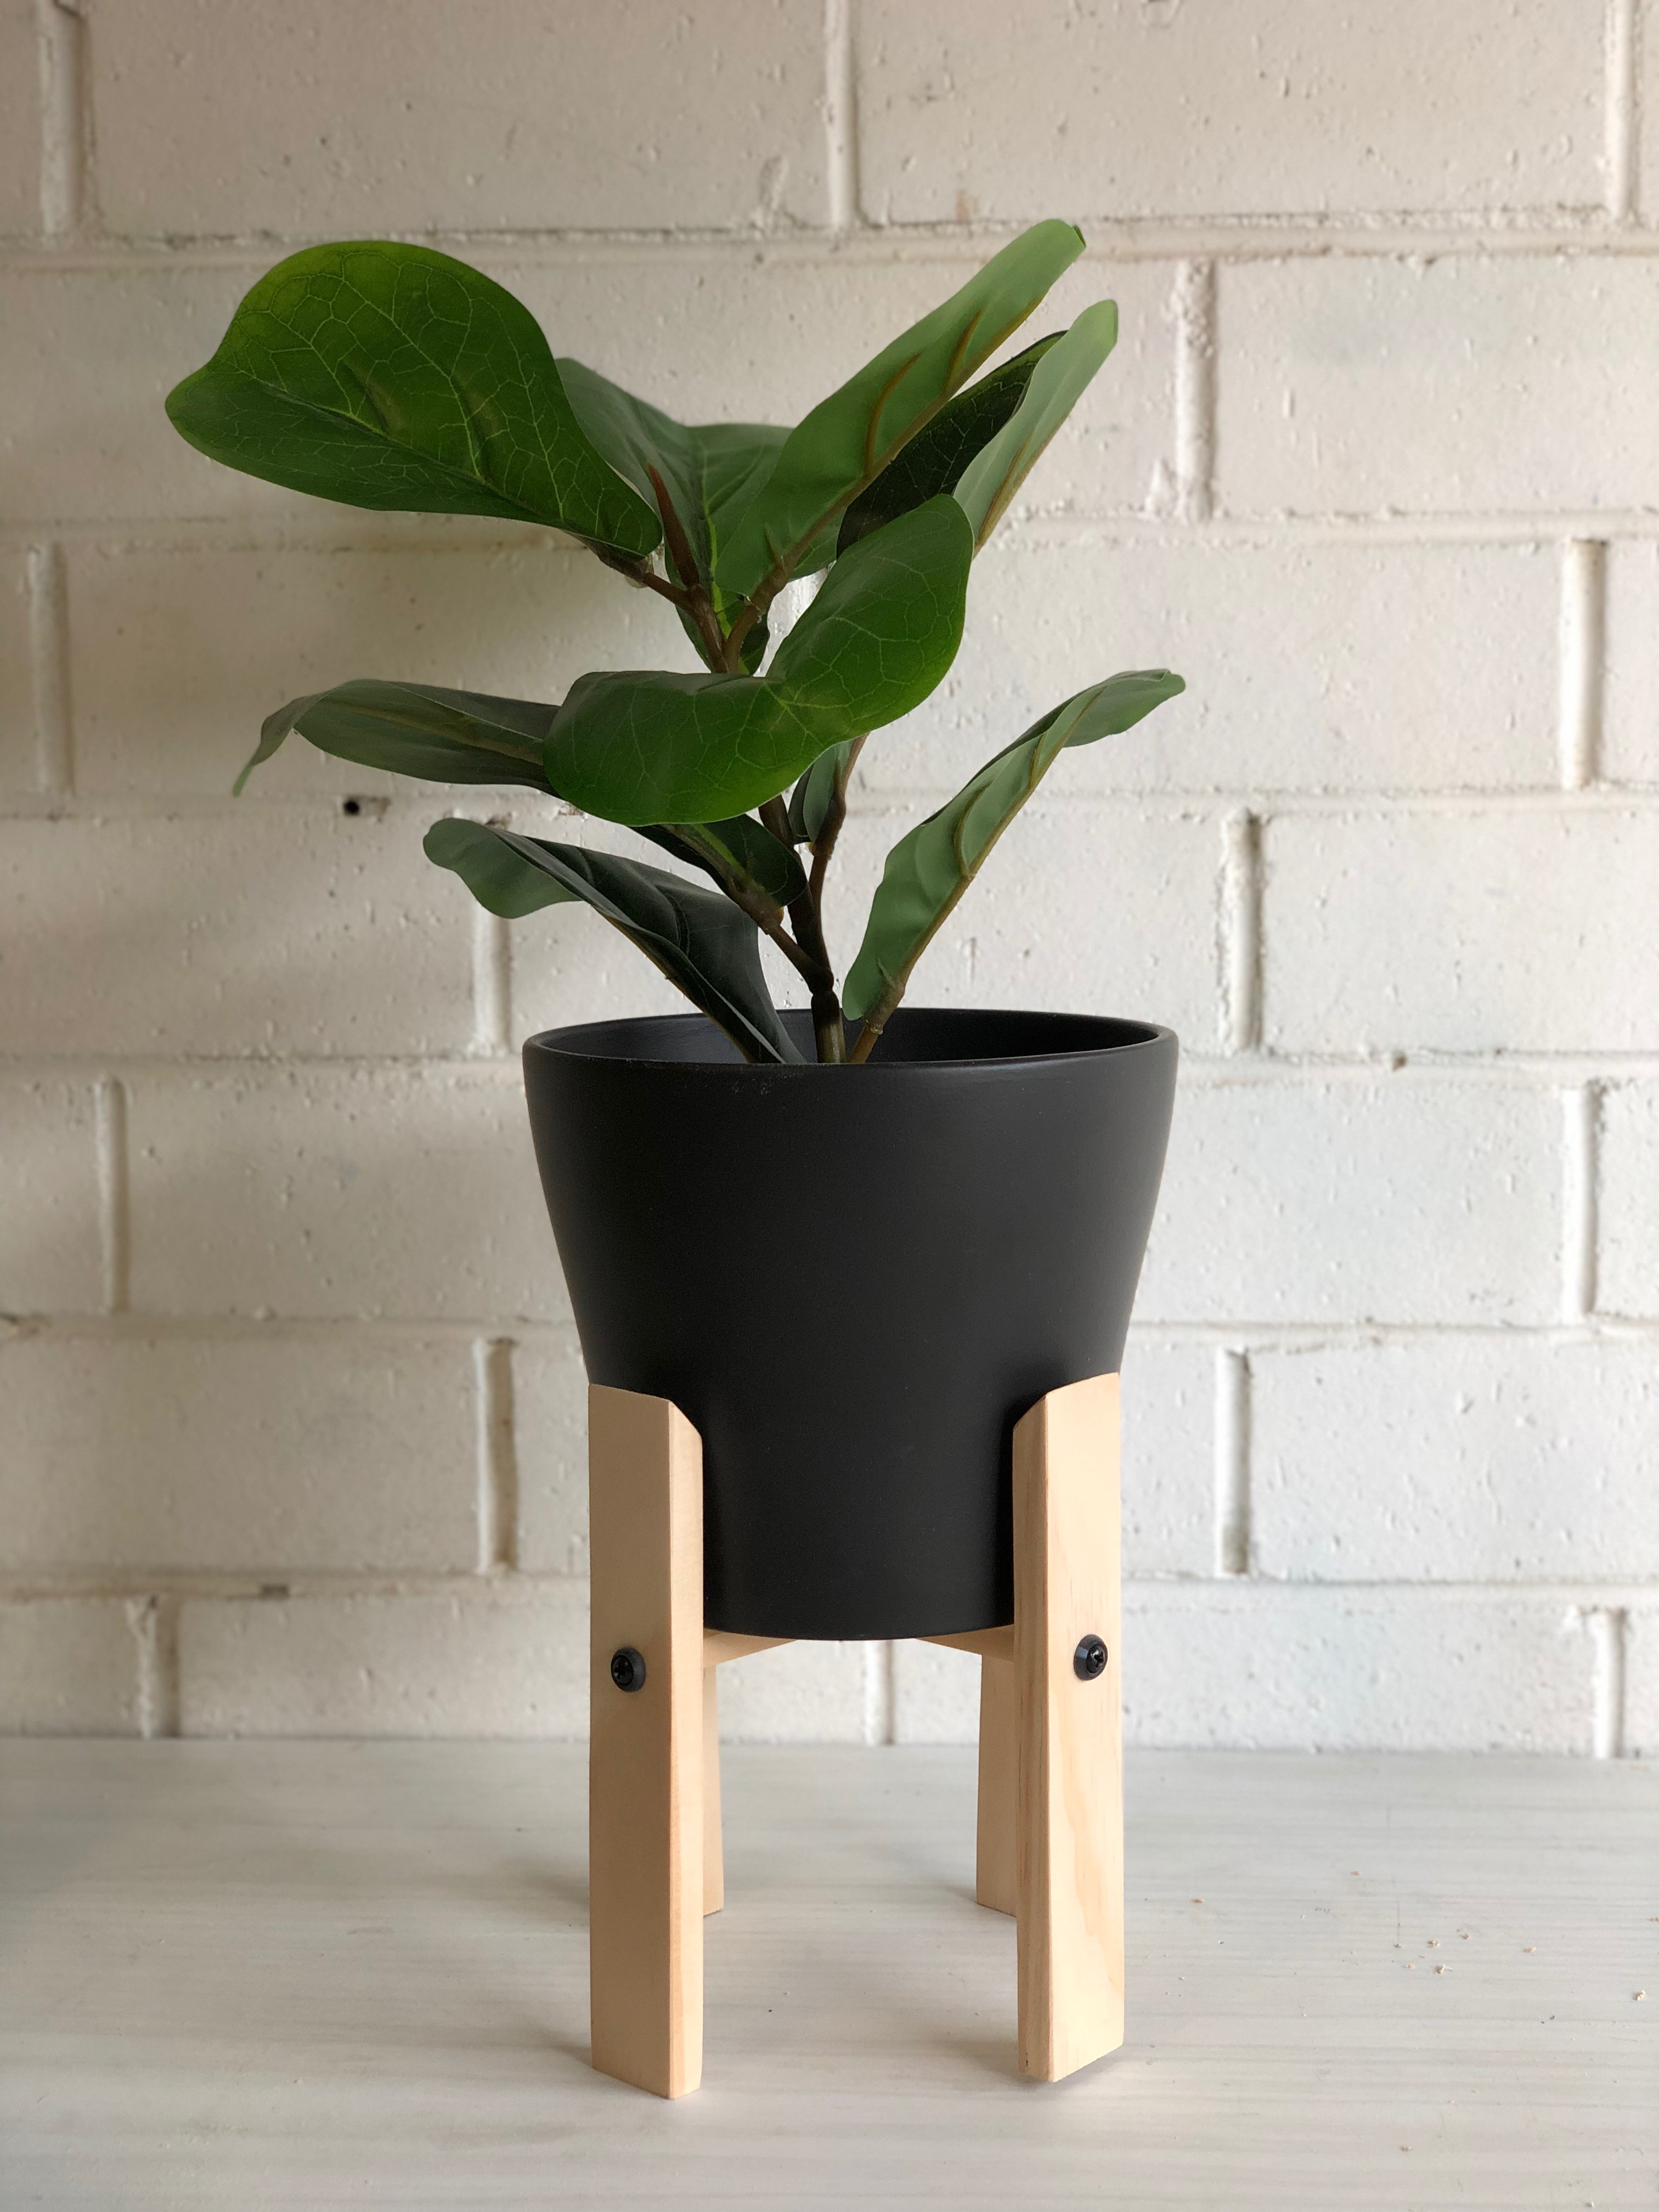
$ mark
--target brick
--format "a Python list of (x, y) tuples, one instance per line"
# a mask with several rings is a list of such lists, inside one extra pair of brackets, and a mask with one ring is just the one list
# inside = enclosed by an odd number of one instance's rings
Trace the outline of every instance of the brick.
[(1602, 1098), (1596, 1304), (1603, 1312), (1659, 1318), (1659, 1084), (1611, 1085)]
[(1012, 13), (976, 8), (944, 19), (894, 0), (867, 0), (860, 13), (860, 175), (866, 207), (877, 222), (921, 222), (1071, 216), (1334, 213), (1375, 210), (1458, 210), (1601, 202), (1602, 69), (1599, 23), (1565, 0), (1528, 9), (1523, 24), (1498, 0), (1474, 0), (1453, 14), (1425, 0), (1334, 23), (1316, 0), (1238, 0), (1214, 13), (1108, 0), (1082, 8), (1045, 0)]
[(865, 1741), (866, 1672), (878, 1649), (857, 1643), (795, 1643), (722, 1665), (718, 1673), (720, 1730), (724, 1741), (763, 1742), (861, 1742)]
[[(1220, 839), (1216, 821), (1202, 812), (1048, 800), (1039, 795), (1014, 822), (918, 966), (909, 995), (915, 1004), (1042, 1007), (1144, 1018), (1169, 1024), (1201, 1050), (1215, 1032), (1212, 930)], [(842, 972), (854, 958), (887, 850), (945, 794), (888, 812), (854, 811), (837, 851), (840, 883), (826, 898), (826, 930)]]
[(20, 550), (0, 553), (0, 798), (33, 793), (37, 787), (36, 720), (27, 557)]
[[(1048, 791), (1423, 791), (1553, 785), (1556, 779), (1555, 661), (1559, 588), (1557, 560), (1534, 547), (1384, 544), (1255, 544), (1224, 540), (1054, 542), (1036, 530), (995, 538), (976, 563), (964, 645), (943, 686), (916, 714), (875, 736), (860, 763), (870, 789), (951, 788), (1058, 702), (1117, 668), (1170, 665), (1184, 675), (1188, 691), (1128, 733), (1064, 755), (1048, 777)], [(1451, 660), (1460, 670), (1455, 696), (1445, 678)]]
[(1188, 1081), (1179, 1095), (1158, 1210), (1137, 1304), (1145, 1322), (1361, 1322), (1547, 1323), (1558, 1317), (1560, 1256), (1560, 1107), (1553, 1091), (1489, 1082), (1462, 1084), (1401, 1074), (1371, 1080)]
[(19, 1600), (0, 1603), (0, 1734), (16, 1735), (132, 1735), (140, 1733), (138, 1652), (127, 1602), (118, 1598), (76, 1597)]
[[(556, 701), (589, 668), (693, 665), (673, 613), (657, 598), (629, 589), (587, 555), (551, 534), (520, 531), (506, 541), (480, 531), (477, 547), (461, 548), (431, 540), (358, 548), (75, 547), (70, 557), (70, 592), (74, 645), (77, 791), (93, 797), (119, 793), (223, 797), (253, 747), (262, 719), (284, 701), (364, 674)], [(251, 781), (244, 803), (316, 793), (408, 793), (408, 780), (331, 759), (296, 736)]]
[(1625, 1673), (1626, 1692), (1622, 1748), (1626, 1756), (1659, 1759), (1659, 1607), (1650, 1603), (1633, 1607), (1628, 1610), (1625, 1637)]
[(553, 1237), (541, 1201), (519, 1068), (510, 1061), (489, 1066), (391, 1069), (247, 1067), (137, 1077), (130, 1083), (131, 1305), (143, 1314), (325, 1318), (355, 1315), (498, 1323), (508, 1316), (568, 1311)]
[(312, 234), (347, 237), (421, 231), (769, 227), (823, 222), (827, 217), (822, 16), (815, 0), (701, 0), (669, 15), (620, 23), (550, 14), (530, 0), (477, 0), (460, 14), (441, 0), (386, 0), (369, 12), (313, 4), (273, 11), (256, 0), (228, 0), (205, 10), (186, 0), (148, 0), (146, 5), (100, 10), (93, 46), (92, 97), (102, 215), (112, 230), (148, 234)]
[(584, 1583), (483, 1581), (453, 1594), (328, 1595), (250, 1600), (188, 1599), (179, 1609), (180, 1731), (188, 1736), (576, 1738), (587, 1733), (587, 1599)]
[[(1659, 297), (1642, 260), (1506, 256), (1481, 260), (1460, 254), (1431, 261), (1334, 258), (1224, 265), (1219, 274), (1217, 483), (1219, 502), (1231, 513), (1480, 512), (1638, 506), (1659, 472), (1659, 422), (1643, 398), (1643, 373), (1659, 350)], [(1382, 426), (1407, 423), (1409, 435), (1389, 434)]]
[(40, 181), (40, 76), (38, 61), (37, 9), (33, 0), (0, 0), (0, 234), (33, 235), (41, 228)]
[(1301, 1352), (1258, 1351), (1252, 1359), (1252, 1547), (1258, 1571), (1276, 1577), (1357, 1581), (1584, 1579), (1644, 1576), (1659, 1558), (1659, 1492), (1651, 1478), (1651, 1441), (1659, 1425), (1659, 1360), (1650, 1345), (1553, 1343), (1506, 1336)]
[(5, 1026), (9, 1048), (19, 1054), (433, 1053), (465, 1048), (472, 1032), (471, 919), (453, 880), (423, 859), (419, 814), (395, 811), (386, 818), (252, 810), (216, 819), (58, 819), (14, 823), (9, 829), (4, 932), (16, 952), (7, 988)]
[(14, 525), (123, 516), (272, 515), (301, 507), (299, 496), (211, 463), (183, 443), (162, 410), (167, 390), (210, 356), (255, 271), (246, 267), (62, 270), (44, 262), (15, 264), (0, 276), (0, 386), (8, 396), (5, 425), (0, 428), (0, 501)]
[(1126, 1737), (1143, 1746), (1273, 1749), (1586, 1752), (1590, 1748), (1594, 1652), (1572, 1609), (1549, 1595), (1214, 1585), (1134, 1585), (1125, 1594), (1124, 1667)]
[(1654, 1049), (1659, 1043), (1659, 1008), (1646, 967), (1630, 951), (1651, 935), (1659, 872), (1659, 811), (1577, 808), (1565, 801), (1559, 811), (1492, 807), (1480, 813), (1425, 811), (1273, 818), (1264, 826), (1265, 1036), (1277, 1051), (1416, 1049), (1455, 1052)]
[(1121, 1399), (1121, 1503), (1124, 1571), (1131, 1576), (1211, 1573), (1215, 1553), (1215, 1447), (1216, 1351), (1210, 1345), (1158, 1342), (1139, 1326), (1132, 1331), (1124, 1359)]
[(1625, 541), (1607, 547), (1607, 640), (1601, 773), (1609, 782), (1649, 787), (1659, 785), (1659, 544), (1652, 541)]
[[(281, 255), (276, 250), (234, 266), (65, 270), (19, 264), (0, 282), (0, 377), (9, 395), (9, 430), (0, 434), (0, 495), (13, 522), (217, 517), (235, 520), (297, 517), (357, 541), (384, 542), (387, 520), (285, 490), (210, 462), (179, 440), (162, 410), (167, 391), (212, 353), (247, 287)], [(653, 249), (621, 249), (578, 263), (534, 263), (500, 248), (467, 246), (461, 255), (520, 295), (542, 322), (556, 354), (574, 356), (687, 422), (738, 419), (793, 422), (902, 330), (965, 282), (989, 251), (980, 245), (873, 263), (860, 256), (811, 259), (718, 251), (671, 258)], [(1025, 489), (1030, 502), (1091, 512), (1137, 511), (1167, 474), (1171, 407), (1167, 270), (1091, 264), (1061, 279), (1033, 327), (1052, 329), (1104, 294), (1118, 297), (1124, 331), (1116, 352)], [(631, 596), (611, 582), (610, 606)]]
[(0, 1206), (8, 1226), (0, 1250), (0, 1311), (15, 1315), (96, 1311), (104, 1306), (95, 1094), (88, 1084), (15, 1073), (0, 1076), (0, 1125), (6, 1133), (0, 1152)]
[(25, 1337), (0, 1350), (6, 1568), (14, 1573), (168, 1569), (261, 1573), (348, 1569), (416, 1571), (471, 1567), (476, 1556), (477, 1455), (471, 1358), (465, 1342), (404, 1341), (392, 1345), (340, 1337), (220, 1340)]
[(574, 1328), (536, 1332), (514, 1344), (513, 1364), (518, 1510), (517, 1565), (528, 1572), (584, 1575), (587, 1570), (586, 1376)]

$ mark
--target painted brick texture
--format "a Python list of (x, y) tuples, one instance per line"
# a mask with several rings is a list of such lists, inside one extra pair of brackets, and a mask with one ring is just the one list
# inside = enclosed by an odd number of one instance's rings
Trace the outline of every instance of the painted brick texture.
[[(515, 1048), (537, 1027), (679, 1006), (667, 983), (587, 914), (495, 925), (420, 855), (422, 829), (446, 810), (629, 847), (527, 795), (416, 788), (289, 744), (240, 801), (228, 787), (271, 707), (338, 679), (376, 672), (556, 699), (584, 669), (688, 662), (672, 617), (550, 532), (332, 507), (211, 466), (173, 435), (160, 401), (212, 349), (246, 285), (293, 247), (334, 234), (422, 236), (471, 259), (525, 297), (554, 343), (686, 419), (793, 419), (1029, 219), (1072, 216), (1090, 240), (1037, 327), (1115, 295), (1120, 347), (976, 568), (964, 651), (933, 701), (866, 752), (828, 922), (844, 963), (890, 842), (1060, 697), (1114, 667), (1172, 664), (1189, 692), (1140, 730), (1066, 757), (925, 959), (920, 1000), (1141, 1014), (1181, 1032), (1184, 1066), (1169, 1170), (1125, 1368), (1126, 1718), (1139, 1743), (1525, 1749), (1651, 1758), (1659, 1740), (1659, 17), (1647, 0), (1334, 11), (1313, 0), (1034, 0), (1030, 7), (718, 0), (580, 17), (520, 0), (292, 1), (0, 0), (0, 1728), (137, 1734), (568, 1735), (586, 1725), (584, 1370), (532, 1170)], [(905, 1643), (761, 1653), (722, 1678), (726, 1732), (762, 1741), (965, 1741), (976, 1725), (975, 1662)]]

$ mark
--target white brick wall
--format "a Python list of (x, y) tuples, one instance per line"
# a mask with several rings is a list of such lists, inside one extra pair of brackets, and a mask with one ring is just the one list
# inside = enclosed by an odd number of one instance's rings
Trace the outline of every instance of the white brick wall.
[[(1141, 1742), (1537, 1747), (1614, 1756), (1659, 1751), (1659, 15), (1651, 0), (1334, 10), (1315, 0), (1036, 0), (1020, 10), (892, 0), (632, 0), (589, 20), (521, 0), (389, 0), (371, 12), (308, 0), (0, 0), (0, 787), (7, 867), (0, 1111), (0, 1725), (46, 1732), (562, 1735), (585, 1724), (583, 1374), (529, 1158), (514, 1048), (534, 1027), (678, 1004), (665, 983), (586, 915), (495, 929), (418, 852), (440, 796), (289, 748), (240, 803), (228, 787), (271, 705), (349, 673), (386, 672), (555, 697), (583, 668), (684, 658), (672, 620), (550, 534), (337, 509), (210, 467), (173, 437), (160, 400), (210, 349), (252, 276), (297, 243), (383, 231), (446, 240), (523, 294), (556, 342), (688, 417), (794, 416), (1028, 218), (1072, 214), (1091, 240), (1038, 326), (1113, 293), (1123, 340), (975, 580), (967, 647), (937, 698), (867, 755), (830, 924), (844, 956), (890, 840), (1053, 700), (1110, 667), (1169, 660), (1192, 689), (1142, 730), (1066, 760), (927, 961), (921, 997), (1143, 1012), (1181, 1030), (1186, 1063), (1170, 1171), (1125, 1378), (1129, 1726)], [(725, 1677), (726, 1728), (758, 1739), (940, 1740), (974, 1732), (974, 1662), (908, 1644), (760, 1654)]]

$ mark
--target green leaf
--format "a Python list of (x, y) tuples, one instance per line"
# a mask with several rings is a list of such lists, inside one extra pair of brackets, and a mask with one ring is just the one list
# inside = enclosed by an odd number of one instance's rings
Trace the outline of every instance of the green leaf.
[(1121, 672), (1062, 703), (988, 763), (952, 799), (892, 848), (872, 907), (862, 945), (847, 978), (842, 1001), (848, 1018), (860, 1019), (881, 1001), (896, 1002), (921, 954), (972, 881), (986, 856), (1062, 750), (1124, 732), (1185, 688), (1182, 678), (1162, 670)]
[(1114, 347), (1118, 330), (1116, 303), (1106, 300), (1085, 310), (1037, 363), (1016, 411), (969, 464), (955, 487), (955, 495), (974, 527), (975, 551), (984, 544), (1030, 471)]
[[(556, 364), (577, 419), (596, 447), (657, 512), (661, 512), (658, 483), (665, 489), (691, 550), (693, 574), (683, 574), (669, 545), (665, 547), (668, 573), (674, 581), (710, 584), (725, 532), (764, 480), (789, 434), (779, 426), (741, 424), (685, 426), (574, 360), (562, 357)], [(724, 607), (716, 595), (715, 611), (724, 617)]]
[(214, 357), (168, 395), (167, 413), (182, 436), (207, 455), (246, 473), (322, 497), (368, 508), (483, 514), (555, 526), (635, 559), (652, 552), (661, 535), (655, 514), (605, 460), (577, 422), (540, 327), (521, 302), (479, 271), (427, 247), (370, 241), (326, 245), (291, 255), (246, 294)]
[(810, 765), (792, 792), (788, 805), (788, 820), (792, 836), (797, 844), (815, 844), (825, 823), (837, 779), (852, 755), (854, 740), (847, 740), (830, 748)]
[(677, 856), (702, 868), (731, 895), (758, 894), (774, 908), (781, 910), (807, 890), (806, 877), (793, 850), (773, 836), (750, 815), (744, 814), (708, 823), (641, 825), (638, 833)]
[(291, 730), (296, 730), (322, 751), (365, 766), (435, 781), (522, 785), (544, 793), (550, 790), (541, 763), (545, 737), (559, 710), (556, 707), (432, 686), (362, 678), (289, 702), (265, 720), (258, 747), (234, 786), (240, 793), (252, 769), (274, 754)]
[(799, 1061), (800, 1055), (783, 1029), (762, 975), (757, 927), (728, 899), (668, 872), (626, 858), (527, 837), (471, 822), (449, 819), (433, 824), (423, 842), (428, 859), (458, 873), (488, 911), (514, 920), (549, 904), (580, 899), (612, 924), (732, 1038), (747, 1059), (776, 1063)]
[(896, 720), (927, 697), (950, 667), (961, 636), (972, 535), (956, 501), (941, 496), (858, 544), (836, 566), (762, 678), (644, 672), (584, 676), (573, 688), (548, 736), (543, 763), (552, 789), (589, 812), (632, 826), (715, 821), (743, 811), (781, 791), (827, 747)]
[(1007, 422), (1020, 404), (1036, 364), (1062, 334), (1057, 332), (1042, 339), (958, 394), (913, 438), (842, 516), (837, 544), (841, 552), (875, 529), (931, 497), (953, 490), (969, 462)]
[(743, 514), (717, 559), (717, 580), (728, 605), (757, 593), (763, 602), (794, 573), (824, 531), (1023, 322), (1084, 247), (1080, 234), (1070, 224), (1051, 220), (1027, 231), (993, 258), (959, 292), (892, 343), (791, 431), (766, 482)]

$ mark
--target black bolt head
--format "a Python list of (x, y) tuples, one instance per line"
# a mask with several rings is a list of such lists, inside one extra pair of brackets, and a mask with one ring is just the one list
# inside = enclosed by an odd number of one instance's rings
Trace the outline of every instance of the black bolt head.
[(1107, 1668), (1109, 1654), (1106, 1644), (1097, 1635), (1091, 1633), (1085, 1636), (1077, 1645), (1073, 1657), (1074, 1672), (1080, 1680), (1089, 1682), (1097, 1680)]
[(646, 1662), (642, 1654), (635, 1647), (624, 1646), (614, 1652), (609, 1666), (613, 1684), (624, 1692), (636, 1692), (643, 1686), (647, 1674)]

